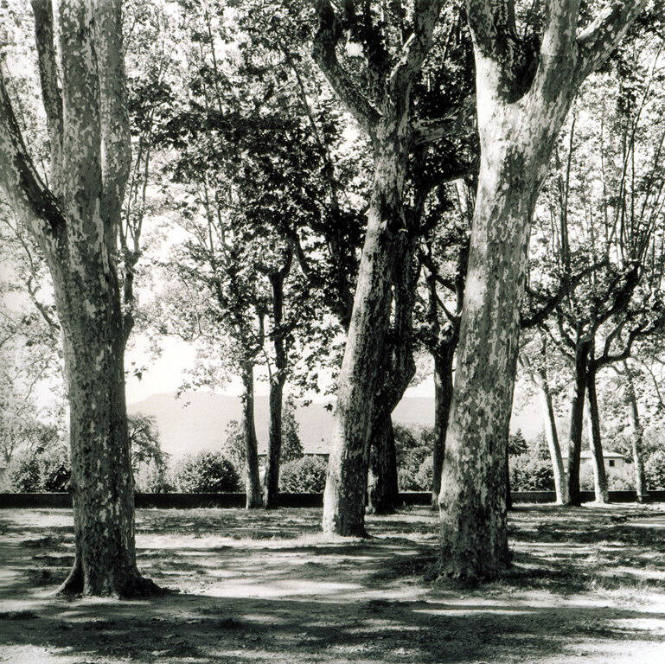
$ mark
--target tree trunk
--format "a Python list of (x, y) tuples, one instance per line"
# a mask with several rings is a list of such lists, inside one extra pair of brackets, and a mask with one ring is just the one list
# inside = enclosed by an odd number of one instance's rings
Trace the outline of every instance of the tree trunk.
[(609, 503), (608, 484), (604, 461), (600, 427), (600, 421), (596, 388), (596, 374), (595, 369), (590, 368), (587, 373), (587, 379), (586, 383), (588, 400), (586, 410), (587, 422), (587, 426), (594, 467), (594, 486), (596, 503)]
[(323, 529), (325, 533), (349, 536), (365, 536), (364, 519), (370, 436), (376, 395), (384, 377), (382, 369), (386, 334), (390, 323), (391, 283), (393, 264), (398, 253), (400, 240), (399, 233), (405, 226), (402, 201), (405, 160), (399, 155), (394, 143), (381, 146), (376, 156), (372, 198), (368, 215), (368, 223), (358, 276), (352, 317), (347, 336), (344, 357), (338, 381), (337, 404), (324, 498)]
[[(283, 314), (283, 289), (284, 273), (280, 272), (270, 275), (270, 279), (273, 293), (273, 342), (275, 353), (275, 373), (271, 376), (269, 402), (270, 416), (268, 450), (266, 468), (264, 479), (264, 507), (269, 508), (278, 507), (279, 495), (279, 480), (280, 460), (282, 444), (282, 419), (283, 393), (286, 380), (287, 356), (283, 331), (281, 330)], [(290, 269), (290, 259), (286, 269)]]
[(261, 507), (263, 503), (258, 460), (257, 441), (254, 413), (254, 367), (252, 362), (245, 362), (242, 367), (242, 379), (244, 390), (242, 399), (243, 413), (243, 426), (245, 443), (246, 465), (246, 509)]
[(268, 450), (264, 482), (264, 506), (268, 509), (278, 507), (279, 503), (279, 476), (282, 441), (282, 415), (284, 380), (279, 377), (274, 377), (270, 384), (269, 401), (270, 416)]
[(546, 437), (553, 470), (553, 474), (556, 498), (556, 503), (560, 505), (568, 502), (566, 478), (563, 460), (558, 436), (556, 420), (551, 393), (547, 381), (546, 376), (540, 376), (540, 381), (539, 385), (540, 389), (541, 403), (545, 428)]
[[(71, 281), (64, 279), (55, 281), (57, 299), (64, 333), (65, 361), (70, 403), (70, 434), (75, 535), (75, 563), (70, 575), (61, 588), (63, 594), (106, 595), (129, 597), (153, 593), (158, 588), (151, 582), (140, 577), (136, 566), (134, 540), (134, 492), (126, 417), (122, 323), (116, 280), (111, 272), (107, 279), (99, 280), (97, 269), (91, 269), (85, 301), (70, 297)], [(107, 288), (100, 288), (104, 280)]]
[(379, 420), (372, 427), (372, 449), (370, 455), (370, 475), (368, 491), (368, 508), (372, 513), (381, 514), (388, 514), (394, 512), (399, 501), (399, 494), (394, 434), (392, 420), (390, 413), (382, 413)]
[(457, 340), (456, 336), (440, 348), (442, 352), (434, 356), (435, 406), (434, 440), (432, 455), (432, 471), (433, 469), (431, 503), (432, 509), (438, 509), (442, 469), (445, 452), (445, 443), (453, 392), (453, 361)]
[(638, 503), (645, 503), (648, 499), (648, 495), (646, 483), (646, 478), (644, 470), (643, 451), (643, 430), (641, 424), (637, 399), (634, 387), (633, 378), (627, 363), (624, 363), (627, 395), (630, 407), (630, 413), (632, 429), (631, 442), (631, 448), (633, 459), (636, 496)]
[(440, 572), (445, 576), (467, 579), (495, 577), (509, 562), (506, 528), (506, 457), (519, 336), (519, 306), (524, 285), (529, 225), (539, 184), (533, 177), (544, 169), (541, 163), (530, 164), (517, 146), (493, 141), (483, 144), (478, 192), (474, 217), (459, 343), (456, 375), (439, 498), (441, 527)]
[(574, 379), (574, 390), (570, 413), (570, 428), (568, 444), (568, 504), (574, 506), (581, 506), (580, 485), (579, 477), (584, 415), (584, 409), (586, 386), (586, 377), (589, 348), (589, 342), (578, 338), (576, 342)]
[[(12, 208), (31, 231), (45, 257), (53, 282), (57, 311), (63, 332), (65, 368), (70, 406), (70, 433), (75, 534), (75, 565), (60, 591), (66, 594), (141, 596), (159, 591), (153, 583), (141, 577), (136, 566), (134, 536), (134, 501), (124, 391), (124, 347), (125, 339), (115, 258), (115, 240), (129, 164), (129, 138), (123, 57), (121, 2), (85, 3), (62, 0), (58, 3), (59, 24), (55, 30), (50, 0), (33, 0), (38, 61), (50, 143), (53, 192), (42, 183), (26, 150), (1, 74), (0, 79), (0, 186)], [(59, 49), (55, 48), (54, 37), (60, 37)]]

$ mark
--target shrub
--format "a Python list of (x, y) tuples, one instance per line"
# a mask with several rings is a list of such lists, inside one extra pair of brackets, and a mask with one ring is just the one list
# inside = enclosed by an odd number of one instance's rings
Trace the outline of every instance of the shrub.
[(40, 466), (38, 458), (35, 454), (23, 454), (13, 459), (7, 471), (8, 483), (9, 490), (13, 492), (24, 493), (38, 492), (41, 488)]
[(554, 489), (553, 471), (551, 463), (548, 459), (543, 459), (527, 454), (523, 454), (510, 459), (510, 486), (512, 491), (545, 491)]
[(431, 454), (422, 462), (416, 475), (415, 479), (420, 491), (430, 491), (432, 487), (433, 473), (433, 459)]
[(202, 452), (196, 455), (186, 458), (174, 473), (174, 484), (179, 491), (186, 493), (203, 493), (232, 492), (238, 490), (239, 480), (237, 472), (231, 462), (219, 453), (209, 452)]
[(647, 483), (648, 490), (665, 489), (665, 450), (661, 449), (657, 449), (650, 453), (645, 461), (645, 472)]
[(63, 445), (41, 456), (39, 460), (41, 481), (41, 489), (47, 492), (66, 492), (70, 490), (71, 476), (71, 466), (67, 450)]
[(296, 459), (283, 464), (280, 471), (280, 490), (289, 493), (320, 493), (324, 490), (326, 478), (327, 464), (325, 460), (319, 457), (312, 457), (306, 456), (299, 459)]

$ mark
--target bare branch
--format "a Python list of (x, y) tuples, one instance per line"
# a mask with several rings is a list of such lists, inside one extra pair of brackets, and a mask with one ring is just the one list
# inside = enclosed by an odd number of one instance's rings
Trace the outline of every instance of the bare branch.
[(615, 0), (606, 11), (577, 36), (577, 44), (579, 51), (579, 69), (582, 79), (598, 68), (620, 42), (632, 23), (647, 4), (647, 0)]

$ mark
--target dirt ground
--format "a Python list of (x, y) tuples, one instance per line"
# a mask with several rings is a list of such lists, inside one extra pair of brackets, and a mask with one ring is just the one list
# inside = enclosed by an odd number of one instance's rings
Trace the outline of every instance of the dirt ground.
[(4, 510), (0, 512), (0, 661), (13, 664), (172, 663), (392, 663), (615, 663), (665, 664), (665, 505), (567, 508), (525, 506), (510, 514), (510, 534), (515, 566), (503, 580), (472, 589), (453, 589), (434, 583), (427, 575), (436, 552), (436, 517), (424, 508), (410, 509), (389, 517), (369, 517), (370, 540), (325, 540), (318, 532), (320, 509), (288, 509), (271, 512), (229, 509), (137, 511), (137, 544), (141, 570), (173, 593), (147, 601), (67, 600), (53, 598), (53, 591), (72, 561), (72, 520), (70, 510)]

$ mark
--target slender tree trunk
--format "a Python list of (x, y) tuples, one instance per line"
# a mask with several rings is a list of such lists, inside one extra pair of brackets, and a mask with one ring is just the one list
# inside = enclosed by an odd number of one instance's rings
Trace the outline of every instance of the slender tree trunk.
[(441, 478), (445, 447), (446, 434), (453, 394), (453, 362), (457, 339), (455, 338), (443, 346), (441, 353), (434, 356), (435, 406), (434, 440), (432, 458), (432, 471), (433, 469), (431, 503), (432, 509), (439, 509), (439, 495), (441, 487)]
[(245, 444), (246, 466), (246, 509), (261, 507), (263, 503), (260, 479), (254, 412), (254, 367), (252, 362), (245, 362), (242, 367), (242, 379), (244, 390), (242, 401), (243, 409), (243, 424)]
[(278, 507), (279, 503), (279, 476), (282, 441), (282, 417), (284, 380), (279, 377), (274, 377), (270, 384), (269, 401), (270, 419), (268, 449), (266, 469), (264, 477), (264, 505), (267, 509)]
[(555, 413), (553, 405), (552, 396), (547, 381), (546, 376), (540, 376), (540, 381), (539, 385), (546, 438), (552, 465), (556, 499), (556, 503), (561, 505), (568, 502), (566, 478), (562, 454), (559, 442)]
[(399, 230), (405, 227), (402, 199), (405, 160), (398, 153), (394, 143), (390, 142), (380, 149), (375, 157), (375, 170), (372, 199), (368, 215), (368, 222), (355, 295), (353, 313), (348, 332), (343, 362), (338, 381), (337, 404), (324, 498), (323, 529), (325, 533), (349, 536), (365, 536), (364, 518), (369, 452), (369, 442), (376, 395), (384, 377), (382, 369), (386, 333), (390, 323), (391, 281), (393, 264), (399, 249)]
[(600, 427), (600, 421), (596, 388), (596, 373), (594, 369), (590, 368), (587, 373), (587, 378), (586, 383), (588, 400), (586, 410), (588, 433), (594, 468), (594, 486), (596, 503), (609, 503), (608, 484), (604, 461)]
[(368, 496), (368, 509), (372, 512), (378, 514), (388, 514), (394, 512), (399, 501), (399, 493), (397, 473), (396, 454), (394, 432), (390, 413), (381, 413), (377, 422), (372, 428), (372, 444)]
[[(270, 276), (273, 294), (273, 342), (275, 353), (275, 371), (271, 378), (269, 400), (270, 417), (268, 451), (266, 470), (264, 477), (264, 504), (266, 508), (273, 508), (278, 506), (279, 494), (279, 481), (280, 459), (282, 444), (282, 419), (283, 395), (288, 361), (283, 331), (281, 330), (283, 314), (283, 284), (285, 273), (279, 272)], [(286, 270), (290, 268), (290, 258)]]
[(634, 387), (633, 378), (627, 363), (624, 363), (626, 386), (626, 391), (630, 408), (630, 413), (632, 430), (631, 441), (631, 449), (633, 458), (635, 487), (637, 500), (640, 504), (648, 501), (648, 494), (644, 469), (643, 450), (643, 431), (639, 415), (639, 409), (636, 395)]
[(582, 442), (584, 415), (584, 407), (586, 387), (586, 377), (589, 348), (589, 343), (578, 338), (576, 344), (574, 382), (574, 390), (570, 413), (570, 428), (568, 444), (568, 504), (574, 506), (581, 506), (580, 485), (580, 459)]

